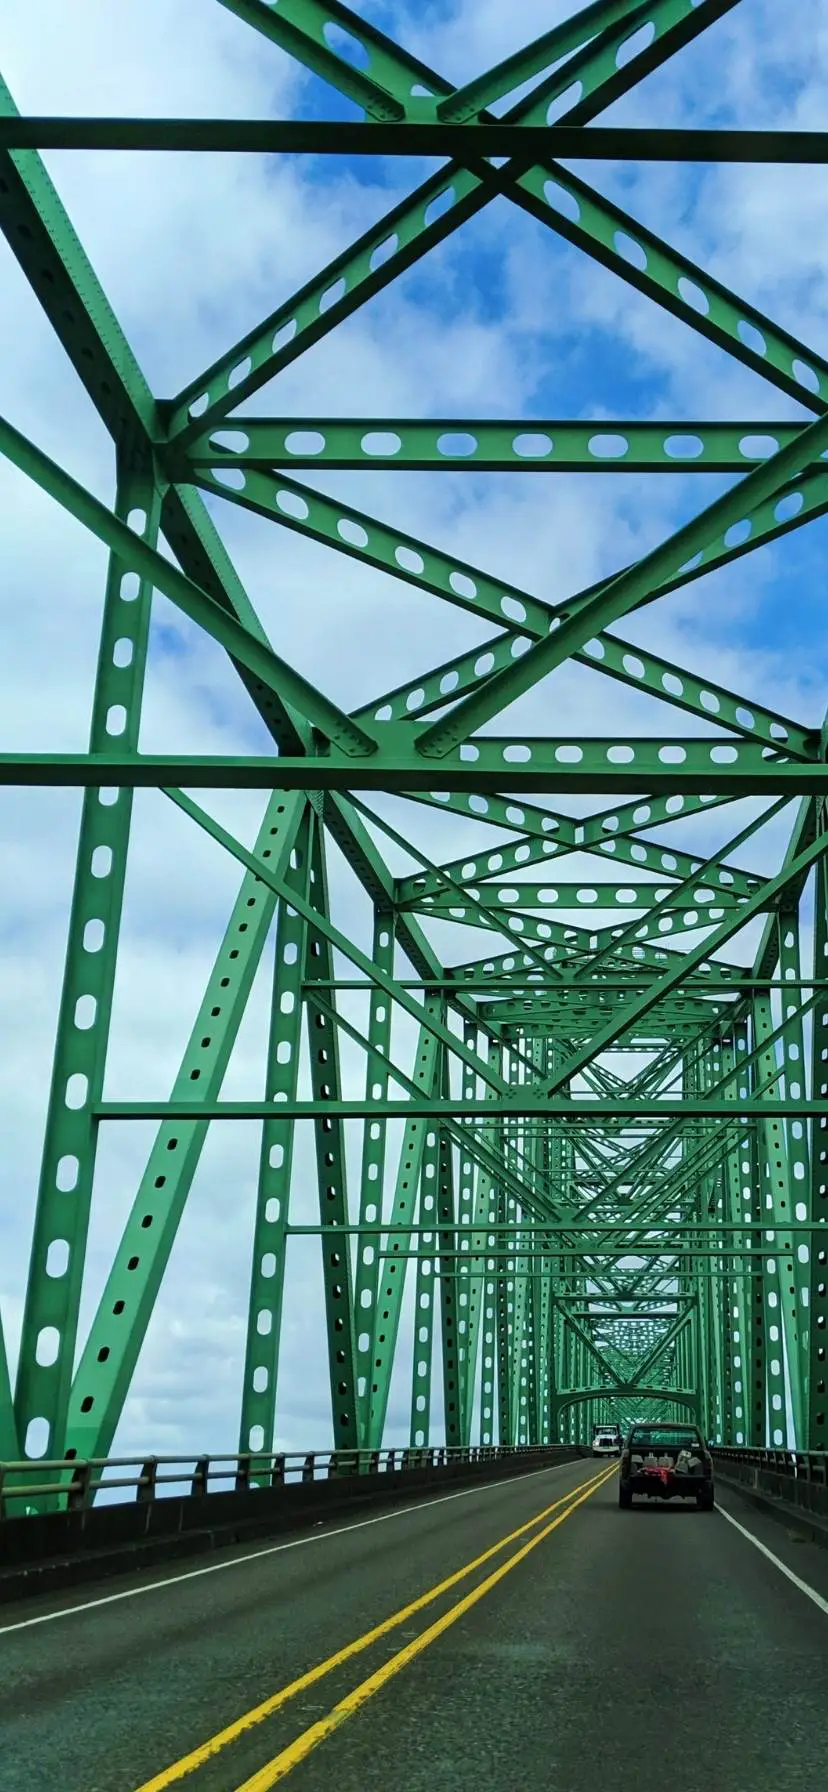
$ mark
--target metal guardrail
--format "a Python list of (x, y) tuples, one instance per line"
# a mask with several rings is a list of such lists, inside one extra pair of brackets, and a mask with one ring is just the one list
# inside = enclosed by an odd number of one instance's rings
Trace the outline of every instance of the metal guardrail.
[(792, 1508), (814, 1522), (820, 1539), (828, 1540), (828, 1453), (794, 1451), (783, 1449), (734, 1449), (718, 1447), (713, 1450), (714, 1464), (721, 1469), (722, 1478), (743, 1490), (748, 1497), (754, 1495), (766, 1501), (770, 1510), (777, 1505), (780, 1512)]
[(799, 1481), (807, 1481), (823, 1487), (828, 1487), (828, 1451), (804, 1452), (776, 1448), (772, 1449), (733, 1448), (725, 1446), (714, 1446), (712, 1452), (714, 1459), (753, 1469), (767, 1471)]
[[(10, 1501), (19, 1515), (21, 1502), (57, 1496), (69, 1511), (90, 1509), (99, 1493), (121, 1492), (125, 1501), (132, 1489), (137, 1503), (165, 1498), (165, 1490), (175, 1488), (197, 1497), (220, 1491), (246, 1492), (261, 1487), (275, 1488), (358, 1474), (397, 1473), (412, 1469), (447, 1467), (452, 1464), (494, 1462), (518, 1458), (548, 1458), (557, 1450), (568, 1455), (576, 1445), (399, 1447), (372, 1451), (326, 1451), (103, 1458), (0, 1462), (0, 1521), (7, 1517)], [(828, 1453), (712, 1446), (713, 1459), (736, 1472), (737, 1479), (759, 1486), (772, 1479), (796, 1484), (800, 1498), (803, 1483), (828, 1494)]]
[(539, 1446), (406, 1447), (369, 1451), (324, 1451), (185, 1456), (165, 1455), (148, 1457), (32, 1460), (21, 1462), (0, 1462), (0, 1521), (9, 1517), (8, 1506), (13, 1501), (17, 1517), (22, 1502), (58, 1496), (66, 1511), (89, 1510), (99, 1493), (119, 1489), (133, 1489), (136, 1502), (149, 1502), (165, 1497), (164, 1488), (186, 1489), (191, 1496), (209, 1497), (210, 1492), (225, 1491), (244, 1492), (261, 1487), (275, 1488), (358, 1474), (382, 1475), (413, 1469), (448, 1467), (452, 1464), (494, 1462), (517, 1458), (548, 1458), (556, 1451), (571, 1454), (573, 1446)]

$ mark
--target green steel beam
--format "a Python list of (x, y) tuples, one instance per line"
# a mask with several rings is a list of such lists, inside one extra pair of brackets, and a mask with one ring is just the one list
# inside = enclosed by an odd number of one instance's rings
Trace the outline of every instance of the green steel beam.
[[(225, 0), (237, 17), (328, 82), (365, 117), (342, 122), (21, 119), (0, 89), (0, 226), (114, 442), (118, 497), (112, 511), (2, 421), (0, 449), (110, 549), (110, 565), (90, 752), (0, 755), (0, 782), (83, 788), (82, 826), (13, 1419), (0, 1341), (0, 1450), (110, 1449), (211, 1119), (250, 1118), (262, 1123), (239, 1438), (255, 1472), (279, 1438), (278, 1363), (290, 1237), (319, 1236), (333, 1440), (372, 1452), (386, 1439), (392, 1381), (410, 1354), (410, 1445), (432, 1441), (441, 1404), (446, 1441), (541, 1441), (647, 1398), (688, 1410), (724, 1441), (786, 1441), (820, 1445), (826, 1428), (825, 956), (827, 735), (610, 632), (615, 621), (664, 597), (828, 512), (828, 364), (561, 166), (559, 157), (825, 157), (824, 137), (593, 128), (593, 119), (732, 9), (732, 0), (598, 0), (458, 90), (336, 0)], [(504, 195), (816, 416), (816, 423), (233, 416), (244, 400), (499, 196)], [(171, 401), (153, 398), (32, 146), (92, 143), (276, 153), (436, 154), (446, 164)], [(747, 475), (640, 561), (554, 604), (295, 480), (292, 470), (712, 471)], [(104, 1100), (104, 1072), (132, 789), (160, 788), (244, 867), (244, 882), (169, 1101)], [(346, 714), (273, 651), (218, 533), (216, 496), (410, 585), (499, 631)], [(274, 745), (269, 756), (141, 755), (136, 748), (151, 590), (159, 589), (226, 651)], [(477, 731), (569, 657), (606, 678), (692, 717), (693, 736), (664, 736), (661, 710), (641, 736), (528, 737)], [(99, 1123), (129, 1118), (162, 1122), (86, 1343), (76, 1336)], [(276, 934), (263, 1099), (222, 1102), (222, 1080), (261, 955)], [(644, 832), (706, 814), (747, 797), (764, 799), (760, 817), (706, 859)], [(265, 789), (266, 819), (252, 852), (179, 788)], [(325, 856), (329, 836), (374, 912), (371, 957), (337, 921)], [(729, 856), (795, 795), (802, 799), (780, 871), (747, 872)], [(314, 1123), (319, 1220), (291, 1223), (295, 1122)], [(481, 925), (499, 936), (493, 956), (452, 967), (430, 939), (436, 924)], [(442, 865), (416, 842), (409, 819), (441, 810), (478, 829)], [(608, 859), (610, 874), (563, 881), (559, 862), (574, 852)], [(752, 965), (722, 959), (752, 920), (764, 923)], [(803, 976), (799, 942), (816, 883), (814, 976)], [(397, 1017), (419, 1028), (413, 1063), (403, 1069), (394, 1042)], [(389, 1121), (401, 1123), (397, 1173), (388, 1187)], [(365, 1059), (361, 1091), (340, 1046), (341, 1036)], [(411, 1332), (404, 1308), (407, 1261), (417, 1263)], [(361, 1188), (348, 1205), (349, 1120)], [(396, 800), (392, 821), (363, 799), (372, 790)], [(387, 850), (416, 870), (394, 875)]]
[[(436, 1223), (439, 1144), (437, 1129), (429, 1127), (434, 1089), (438, 1084), (440, 1046), (431, 1025), (420, 1028), (413, 1073), (424, 1094), (423, 1116), (407, 1120), (401, 1143), (388, 1230), (392, 1243), (381, 1269), (374, 1312), (366, 1315), (367, 1346), (359, 1345), (367, 1374), (370, 1362), (368, 1439), (371, 1447), (378, 1447), (384, 1432), (395, 1352), (399, 1332), (406, 1275), (405, 1265), (416, 1213), (421, 1224)], [(422, 1274), (417, 1277), (417, 1312), (424, 1312), (429, 1335), (424, 1341), (428, 1346), (428, 1388), (416, 1386), (412, 1398), (412, 1431), (421, 1429), (421, 1415), (427, 1415), (430, 1390), (431, 1345), (433, 1334), (433, 1242), (431, 1249), (417, 1252)], [(433, 999), (425, 1004), (429, 1021), (436, 1022), (440, 1013), (440, 1002)], [(422, 1392), (425, 1404), (418, 1409), (415, 1402)]]
[(150, 545), (141, 522), (122, 521), (8, 422), (0, 417), (0, 453), (71, 514), (116, 555), (128, 575), (137, 576), (159, 590), (280, 699), (297, 708), (301, 714), (347, 754), (358, 756), (375, 752), (377, 742), (275, 654), (272, 649)]
[(282, 467), (341, 469), (391, 468), (412, 470), (608, 472), (685, 472), (740, 473), (796, 439), (803, 425), (789, 422), (768, 424), (673, 421), (655, 425), (614, 419), (584, 423), (544, 419), (500, 421), (446, 419), (440, 420), (302, 418), (247, 419), (234, 418), (191, 442), (179, 474), (187, 478), (187, 467), (256, 469), (262, 473)]
[[(541, 885), (521, 879), (513, 883), (483, 884), (479, 887), (467, 883), (461, 895), (473, 900), (479, 909), (496, 909), (503, 917), (509, 907), (519, 906), (522, 910), (539, 909), (548, 914), (551, 905), (564, 910), (581, 911), (585, 909), (644, 909), (656, 907), (663, 909), (701, 907), (703, 914), (711, 903), (713, 908), (737, 906), (740, 900), (739, 895), (724, 887), (715, 890), (706, 885), (702, 873), (696, 891), (677, 890), (674, 886), (655, 883), (616, 884), (601, 880), (592, 885), (545, 880)], [(456, 891), (442, 891), (430, 897), (419, 896), (409, 906), (436, 913), (452, 908), (459, 900)], [(761, 878), (754, 879), (754, 888), (759, 889)]]
[[(276, 1113), (263, 1124), (254, 1226), (239, 1439), (240, 1453), (260, 1450), (265, 1456), (275, 1449), (276, 1401), (285, 1277), (294, 1134), (290, 1121)], [(303, 1006), (303, 979), (307, 974), (307, 925), (284, 900), (277, 907), (269, 1035), (264, 1094), (275, 1105), (282, 1099), (297, 1098)], [(305, 806), (285, 874), (286, 882), (307, 896), (310, 886), (310, 850), (311, 810)]]
[[(380, 1269), (379, 1256), (369, 1240), (358, 1244), (354, 1294), (357, 1342), (357, 1399), (361, 1443), (370, 1448), (369, 1432), (372, 1337), (376, 1312)], [(365, 1077), (366, 1100), (381, 1102), (387, 1098), (390, 1072), (388, 1061), (391, 1043), (392, 1003), (386, 991), (373, 986), (370, 993)], [(387, 1143), (387, 1123), (382, 1116), (365, 1124), (363, 1133), (359, 1204), (360, 1231), (375, 1222), (381, 1212)], [(374, 913), (372, 956), (373, 962), (380, 965), (388, 978), (394, 976), (394, 917), (378, 908)]]
[(22, 1460), (15, 1415), (10, 1374), (1, 1313), (0, 1316), (0, 1461), (17, 1461)]
[[(453, 163), (425, 183), (229, 351), (179, 394), (168, 409), (168, 435), (183, 445), (194, 434), (234, 408), (483, 208), (507, 180), (486, 164), (478, 175)], [(323, 8), (318, 0), (291, 0), (289, 14), (281, 4), (277, 14), (260, 0), (221, 0), (258, 29), (352, 97), (379, 123), (435, 93), (445, 97), (452, 89), (435, 74), (344, 9)], [(656, 33), (646, 58), (619, 69), (615, 54), (628, 35), (624, 25), (613, 35), (617, 14), (606, 32), (590, 41), (578, 69), (578, 84), (571, 111), (589, 97), (597, 111), (637, 84), (638, 70), (647, 71), (669, 58), (734, 4), (736, 0), (705, 0), (696, 8), (691, 0), (651, 0), (648, 16)], [(565, 99), (574, 77), (566, 64), (544, 83), (542, 98), (518, 103), (502, 122), (520, 118), (532, 122), (538, 102), (546, 109), (557, 99)], [(356, 91), (365, 75), (330, 49), (329, 28), (333, 21), (369, 61), (369, 92), (364, 98)], [(483, 122), (487, 82), (478, 95)], [(495, 70), (492, 91), (500, 97), (500, 76)]]
[[(434, 1268), (440, 1272), (440, 1322), (444, 1425), (447, 1446), (459, 1448), (462, 1438), (463, 1381), (460, 1365), (458, 1278), (454, 1261), (458, 1248), (456, 1191), (453, 1156), (449, 1134), (445, 1127), (437, 1127), (436, 1188), (436, 1211), (438, 1258)], [(448, 1089), (447, 1065), (442, 1052), (443, 1088)]]
[(573, 160), (808, 165), (828, 163), (828, 133), (812, 130), (773, 130), (598, 127), (586, 132), (576, 126), (496, 123), (471, 125), (400, 122), (367, 125), (359, 121), (228, 120), (222, 119), (100, 117), (81, 119), (72, 116), (24, 115), (0, 119), (0, 148), (13, 150), (187, 152), (274, 155), (350, 155), (469, 159), (514, 156), (517, 164), (549, 157)]
[[(710, 795), (724, 797), (821, 795), (828, 789), (828, 764), (793, 762), (752, 742), (733, 742), (724, 737), (655, 740), (642, 738), (565, 739), (554, 745), (542, 737), (478, 736), (473, 743), (459, 746), (439, 761), (444, 781), (472, 793), (505, 790), (568, 794), (614, 794), (649, 788), (668, 797)], [(176, 783), (193, 789), (230, 788), (269, 789), (278, 781), (281, 787), (346, 793), (357, 777), (360, 789), (405, 795), (411, 787), (430, 791), (437, 782), (435, 763), (412, 748), (410, 730), (389, 724), (383, 727), (379, 748), (358, 760), (344, 749), (300, 759), (290, 757), (128, 754), (110, 749), (94, 755), (75, 753), (0, 753), (0, 785), (157, 788)]]
[[(828, 1449), (828, 1114), (814, 1119), (811, 1140), (810, 1189), (810, 1216), (819, 1228), (811, 1243), (807, 1334), (808, 1372), (807, 1449)], [(819, 1100), (828, 1097), (828, 1004), (822, 999), (816, 1006), (812, 1025), (810, 1089)], [(813, 963), (815, 976), (828, 971), (828, 866), (824, 858), (818, 861), (815, 883), (815, 921), (813, 933)], [(818, 826), (825, 827), (825, 815), (822, 809)]]
[[(169, 795), (178, 807), (223, 846), (276, 895), (289, 902), (298, 913), (313, 924), (317, 936), (326, 943), (325, 958), (331, 945), (365, 973), (371, 975), (378, 986), (419, 1022), (424, 1022), (424, 1006), (416, 1001), (375, 963), (335, 928), (325, 914), (311, 906), (269, 866), (265, 866), (224, 828), (181, 791), (168, 791)], [(462, 1040), (452, 1035), (445, 1023), (435, 1017), (429, 1019), (427, 1024), (444, 1047), (462, 1060), (475, 1066), (485, 1081), (492, 1082), (492, 1074), (478, 1054), (467, 1049)], [(327, 975), (323, 980), (330, 984), (329, 969)], [(498, 1079), (493, 1086), (502, 1087)]]
[[(287, 884), (282, 898), (307, 924), (307, 974), (305, 986), (312, 1098), (317, 1111), (313, 1121), (320, 1219), (339, 1229), (349, 1221), (346, 1142), (339, 1110), (341, 1087), (338, 1034), (323, 1006), (314, 1001), (313, 980), (317, 972), (327, 980), (332, 974), (332, 931), (328, 918), (330, 908), (324, 831), (314, 815), (310, 848), (310, 887), (314, 901), (307, 903), (294, 885)], [(352, 1268), (349, 1250), (330, 1237), (322, 1245), (322, 1268), (333, 1435), (336, 1446), (354, 1450), (360, 1443), (357, 1349)]]
[[(577, 11), (572, 18), (560, 22), (524, 48), (519, 49), (494, 67), (455, 90), (446, 92), (436, 105), (436, 116), (447, 122), (463, 122), (477, 115), (482, 108), (505, 98), (536, 75), (545, 74), (550, 65), (583, 49), (598, 32), (606, 34), (619, 25), (623, 26), (621, 42), (627, 44), (646, 14), (641, 0), (593, 0), (591, 4)], [(605, 36), (604, 41), (615, 48), (616, 39)], [(445, 87), (445, 83), (436, 83), (436, 87)], [(533, 89), (532, 106), (535, 102)]]
[[(84, 794), (74, 884), (23, 1319), (16, 1394), (16, 1426), (24, 1448), (55, 1458), (64, 1455), (94, 1181), (98, 1133), (92, 1110), (102, 1093), (114, 991), (132, 809), (132, 791), (87, 790)], [(116, 731), (128, 752), (137, 749), (146, 665), (152, 594), (150, 582), (135, 575), (115, 552), (108, 567), (90, 734), (90, 751), (102, 751)], [(114, 510), (122, 526), (129, 520), (152, 546), (159, 530), (160, 499), (149, 468), (121, 475)]]
[[(152, 461), (161, 431), (159, 408), (65, 212), (55, 188), (37, 154), (0, 152), (0, 228), (72, 365), (127, 466)], [(200, 496), (192, 490), (168, 487), (162, 497), (162, 530), (186, 574), (266, 644), (261, 627)], [(301, 751), (305, 744), (294, 721), (276, 694), (241, 667), (237, 667), (280, 750)], [(0, 116), (14, 115), (15, 106), (8, 88), (0, 76)]]
[[(725, 919), (702, 946), (691, 948), (683, 959), (683, 965), (687, 970), (724, 944), (754, 914), (760, 913), (770, 897), (783, 893), (799, 874), (817, 862), (828, 848), (828, 837), (818, 837), (780, 872), (767, 881), (759, 895), (749, 898), (737, 912), (737, 917)], [(622, 1009), (620, 1018), (609, 1023), (592, 1038), (590, 1051), (574, 1053), (563, 1069), (562, 1076), (571, 1077), (593, 1056), (613, 1043), (619, 1032), (633, 1020), (638, 1020), (655, 1006), (663, 994), (677, 986), (682, 980), (683, 966), (675, 966), (662, 976), (654, 987), (635, 998)], [(556, 1084), (549, 1085), (549, 1092), (553, 1094)]]
[(173, 1102), (187, 1100), (192, 1118), (182, 1124), (170, 1110), (157, 1116), (162, 1121), (73, 1378), (66, 1432), (67, 1448), (80, 1457), (103, 1455), (110, 1449), (207, 1135), (207, 1108), (218, 1096), (274, 915), (275, 897), (255, 871), (269, 860), (287, 868), (306, 803), (302, 795), (276, 792), (269, 803), (226, 932), (215, 961), (173, 1088)]
[[(439, 707), (513, 662), (529, 640), (543, 641), (567, 607), (550, 605), (466, 562), (387, 525), (367, 513), (339, 503), (285, 475), (279, 478), (251, 469), (201, 468), (190, 475), (202, 489), (345, 553), (473, 614), (499, 623), (520, 625), (356, 710), (356, 719), (411, 719)], [(662, 700), (708, 720), (712, 718), (746, 736), (782, 744), (805, 757), (814, 756), (810, 732), (764, 705), (756, 705), (640, 647), (634, 647), (601, 630), (591, 641), (590, 631), (573, 657), (633, 687), (647, 689)], [(828, 473), (818, 472), (754, 508), (749, 535), (725, 532), (700, 550), (698, 560), (666, 572), (641, 601), (648, 603), (820, 515), (828, 508)], [(574, 596), (569, 605), (583, 611), (607, 586), (600, 584)], [(461, 454), (446, 462), (447, 468), (465, 459)], [(455, 430), (452, 439), (461, 445), (464, 437)], [(239, 439), (240, 425), (230, 434)]]
[[(403, 57), (396, 43), (337, 0), (281, 0), (277, 10), (262, 0), (218, 0), (221, 4), (361, 107), (371, 117), (379, 120), (405, 118), (412, 85), (432, 80), (428, 67), (409, 56)], [(352, 57), (367, 64), (367, 70), (353, 65)]]
[(596, 634), (635, 609), (666, 578), (675, 577), (694, 556), (726, 540), (731, 531), (742, 531), (746, 540), (752, 532), (751, 513), (781, 495), (790, 481), (800, 478), (828, 447), (828, 419), (822, 418), (799, 431), (794, 441), (779, 449), (735, 486), (639, 561), (635, 566), (610, 582), (606, 589), (573, 615), (559, 612), (559, 627), (508, 667), (490, 677), (481, 690), (463, 699), (447, 717), (432, 724), (418, 739), (418, 750), (441, 762), (459, 744), (529, 690)]
[[(411, 1115), (464, 1118), (492, 1114), (500, 1118), (514, 1118), (516, 1112), (529, 1117), (565, 1119), (576, 1125), (622, 1117), (632, 1121), (661, 1117), (666, 1120), (728, 1118), (731, 1110), (725, 1098), (688, 1101), (655, 1098), (644, 1100), (556, 1099), (554, 1095), (522, 1092), (518, 1103), (513, 1091), (504, 1096), (464, 1101), (461, 1097), (435, 1098), (431, 1103), (420, 1097), (379, 1103), (362, 1098), (342, 1099), (333, 1110), (342, 1118), (362, 1119), (378, 1113), (395, 1120)], [(101, 1120), (153, 1120), (168, 1114), (175, 1120), (185, 1120), (203, 1111), (192, 1099), (146, 1101), (114, 1099), (97, 1103), (94, 1113)], [(822, 1116), (828, 1111), (827, 1096), (792, 1100), (784, 1097), (768, 1102), (751, 1095), (739, 1100), (738, 1115)], [(266, 1119), (272, 1112), (271, 1102), (226, 1100), (209, 1102), (204, 1111), (210, 1119)], [(332, 1110), (323, 1102), (299, 1099), (280, 1104), (280, 1112), (299, 1118), (313, 1118)], [(428, 1023), (439, 1039), (442, 1030), (437, 1019), (430, 1017)]]
[[(705, 860), (654, 842), (644, 843), (624, 837), (587, 843), (527, 834), (514, 843), (506, 843), (478, 854), (468, 854), (440, 866), (432, 873), (416, 873), (396, 881), (396, 898), (399, 905), (404, 906), (445, 887), (444, 879), (460, 891), (472, 882), (484, 884), (518, 869), (526, 870), (551, 858), (569, 855), (576, 851), (627, 864), (637, 869), (648, 869), (673, 882), (699, 875)], [(721, 863), (715, 870), (715, 886), (733, 897), (750, 894), (759, 881), (757, 875)]]
[[(425, 1229), (427, 1235), (418, 1240), (413, 1324), (411, 1409), (409, 1440), (412, 1447), (423, 1447), (431, 1434), (431, 1404), (433, 1380), (433, 1353), (436, 1285), (435, 1259), (424, 1246), (431, 1245), (434, 1235), (434, 1194), (439, 1162), (439, 1136), (435, 1128), (427, 1133), (423, 1146), (420, 1179), (420, 1217), (428, 1219), (426, 1200), (431, 1199), (431, 1218)], [(410, 1238), (400, 1240), (403, 1252), (402, 1279), (405, 1275), (405, 1260), (410, 1254)], [(401, 1265), (395, 1262), (390, 1265), (386, 1258), (386, 1272), (398, 1277)]]

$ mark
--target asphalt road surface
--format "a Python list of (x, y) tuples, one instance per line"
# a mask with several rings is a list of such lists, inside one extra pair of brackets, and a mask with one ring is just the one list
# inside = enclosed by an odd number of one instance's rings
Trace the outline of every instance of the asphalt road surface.
[(176, 1569), (0, 1610), (0, 1792), (240, 1792), (262, 1792), (286, 1780), (290, 1792), (481, 1792), (608, 1792), (645, 1783), (731, 1792), (803, 1792), (824, 1780), (828, 1755), (828, 1553), (754, 1512), (736, 1493), (720, 1490), (720, 1509), (710, 1515), (679, 1503), (618, 1511), (615, 1466), (584, 1460), (508, 1482), (395, 1508), (344, 1526), (325, 1525), (271, 1547), (229, 1550), (195, 1571)]

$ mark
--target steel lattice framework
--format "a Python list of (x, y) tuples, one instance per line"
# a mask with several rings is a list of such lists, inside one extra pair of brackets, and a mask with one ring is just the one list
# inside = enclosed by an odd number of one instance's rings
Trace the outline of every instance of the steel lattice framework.
[[(294, 1230), (320, 1234), (334, 1444), (375, 1450), (383, 1441), (394, 1358), (410, 1353), (411, 1445), (432, 1440), (431, 1393), (441, 1375), (446, 1443), (566, 1441), (589, 1419), (629, 1416), (645, 1398), (692, 1413), (722, 1442), (781, 1441), (787, 1406), (799, 1447), (826, 1447), (828, 928), (825, 735), (624, 640), (623, 618), (828, 512), (828, 364), (561, 164), (595, 157), (825, 161), (825, 140), (815, 135), (607, 130), (592, 121), (721, 18), (738, 0), (599, 0), (460, 90), (334, 0), (219, 0), (268, 43), (288, 51), (361, 109), (353, 123), (23, 119), (0, 86), (0, 218), (5, 236), (114, 442), (117, 494), (111, 511), (3, 419), (1, 451), (110, 551), (89, 754), (2, 754), (4, 783), (84, 786), (84, 806), (15, 1392), (0, 1334), (0, 1459), (26, 1454), (34, 1422), (49, 1426), (43, 1454), (99, 1456), (109, 1451), (210, 1124), (231, 1113), (263, 1126), (239, 1434), (242, 1451), (273, 1450), (285, 1252)], [(812, 422), (752, 423), (246, 417), (244, 402), (346, 318), (498, 196), (502, 195), (808, 410)], [(219, 148), (440, 156), (438, 172), (171, 401), (152, 396), (37, 154), (41, 147)], [(375, 467), (516, 471), (709, 471), (740, 476), (659, 547), (598, 585), (552, 604), (305, 483), (297, 473)], [(104, 1080), (134, 787), (157, 787), (239, 863), (240, 888), (168, 1103), (106, 1101)], [(267, 638), (214, 525), (214, 495), (419, 590), (424, 615), (440, 601), (491, 627), (491, 638), (346, 712), (290, 666)], [(270, 754), (228, 759), (140, 754), (138, 742), (152, 592), (161, 592), (227, 652), (273, 742)], [(516, 738), (497, 718), (571, 659), (588, 668), (603, 706), (617, 680), (680, 712), (673, 738)], [(79, 1316), (99, 1125), (140, 1116), (159, 1128), (88, 1336), (79, 1349)], [(221, 1087), (257, 967), (275, 931), (275, 971), (264, 1099), (223, 1103)], [(375, 915), (371, 957), (343, 934), (325, 861), (331, 838), (355, 872)], [(268, 792), (258, 839), (250, 851), (192, 793), (224, 787)], [(319, 1218), (295, 1228), (289, 1215), (294, 1131), (301, 1122), (315, 1133)], [(793, 804), (789, 848), (773, 873), (744, 870), (740, 852), (778, 810)], [(480, 850), (441, 864), (428, 854), (435, 809), (480, 823)], [(447, 966), (430, 941), (435, 918), (486, 931), (482, 957)], [(683, 818), (720, 808), (720, 845), (707, 860), (677, 843)], [(396, 1060), (393, 1031), (399, 1015), (418, 1028), (413, 1063)], [(815, 900), (813, 968), (800, 961), (801, 905)], [(339, 1059), (344, 1038), (364, 1066), (359, 1089), (346, 1094)], [(748, 796), (764, 800), (734, 837), (726, 806)], [(762, 941), (750, 965), (738, 960), (741, 931), (758, 916)], [(345, 1186), (350, 1128), (362, 1157), (358, 1193)], [(392, 875), (387, 840), (409, 852), (410, 875)], [(584, 854), (596, 864), (594, 890), (565, 864)], [(374, 810), (376, 792), (398, 798), (395, 825)]]

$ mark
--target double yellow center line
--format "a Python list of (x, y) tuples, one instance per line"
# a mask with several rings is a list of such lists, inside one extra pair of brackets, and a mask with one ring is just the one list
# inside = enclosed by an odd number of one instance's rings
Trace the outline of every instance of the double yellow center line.
[(268, 1792), (390, 1680), (477, 1603), (614, 1474), (615, 1464), (580, 1484), (430, 1589), (250, 1710), (188, 1754), (139, 1787), (136, 1792), (162, 1792), (190, 1774), (308, 1688), (417, 1614), (540, 1524), (542, 1528), (487, 1577), (338, 1702), (327, 1715), (305, 1731), (238, 1788), (236, 1792)]

